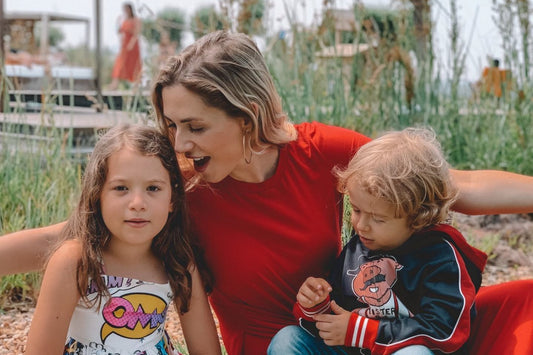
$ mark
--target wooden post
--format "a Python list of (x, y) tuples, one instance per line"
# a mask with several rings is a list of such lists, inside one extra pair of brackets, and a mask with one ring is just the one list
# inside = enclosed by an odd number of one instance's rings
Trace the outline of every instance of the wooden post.
[(40, 54), (43, 59), (47, 57), (49, 50), (49, 35), (50, 19), (50, 15), (46, 13), (42, 15), (41, 19), (40, 50)]
[(4, 60), (4, 32), (5, 19), (4, 16), (4, 7), (3, 0), (0, 0), (0, 61), (3, 66)]
[[(4, 26), (5, 22), (4, 13), (4, 4), (3, 0), (0, 0), (0, 73), (5, 73), (5, 69), (4, 62), (5, 64), (4, 41)], [(4, 99), (6, 94), (5, 92), (7, 88), (5, 82), (6, 84), (6, 79), (0, 74), (0, 112), (4, 112)]]
[(424, 63), (432, 54), (427, 52), (430, 48), (431, 34), (432, 29), (431, 26), (431, 6), (429, 0), (410, 0), (410, 1), (414, 7), (413, 11), (414, 19), (414, 28), (415, 32), (414, 34), (416, 42), (415, 50), (415, 54), (419, 62)]
[(95, 40), (96, 45), (95, 52), (96, 58), (95, 80), (97, 99), (97, 111), (99, 112), (103, 111), (104, 104), (102, 95), (101, 84), (101, 71), (102, 67), (101, 58), (101, 4), (100, 0), (95, 0)]

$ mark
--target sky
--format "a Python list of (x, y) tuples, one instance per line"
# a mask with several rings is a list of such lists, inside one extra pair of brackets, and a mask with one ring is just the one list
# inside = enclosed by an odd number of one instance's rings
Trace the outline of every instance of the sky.
[[(501, 66), (505, 67), (501, 46), (501, 38), (493, 20), (492, 0), (457, 0), (459, 11), (459, 18), (463, 45), (468, 47), (468, 53), (466, 59), (466, 79), (472, 81), (478, 78), (482, 67), (488, 63), (487, 57), (497, 57), (501, 59)], [(61, 0), (4, 0), (4, 12), (19, 11), (42, 11), (87, 17), (91, 22), (89, 43), (93, 47), (95, 42), (94, 17), (94, 0), (67, 1)], [(322, 0), (266, 0), (270, 4), (269, 17), (270, 28), (281, 29), (288, 28), (287, 11), (300, 22), (307, 24), (315, 23), (322, 6)], [(432, 17), (435, 24), (435, 51), (440, 66), (448, 66), (449, 46), (448, 42), (450, 27), (449, 0), (433, 0)], [(218, 5), (218, 0), (199, 0), (189, 1), (167, 0), (129, 0), (134, 4), (138, 15), (144, 18), (153, 16), (166, 7), (176, 7), (184, 11), (188, 19), (197, 8), (207, 5)], [(100, 0), (102, 17), (102, 45), (118, 51), (119, 39), (116, 31), (118, 18), (122, 12), (122, 0)], [(65, 43), (70, 46), (86, 42), (85, 26), (81, 24), (61, 25), (66, 37)], [(362, 0), (366, 6), (396, 6), (398, 0)], [(336, 0), (336, 8), (349, 9), (355, 0)], [(192, 43), (192, 37), (189, 33), (184, 39), (184, 44)]]

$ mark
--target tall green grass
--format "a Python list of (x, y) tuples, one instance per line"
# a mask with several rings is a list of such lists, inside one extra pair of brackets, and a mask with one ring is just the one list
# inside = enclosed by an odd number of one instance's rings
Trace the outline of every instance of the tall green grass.
[[(31, 141), (14, 139), (4, 135), (0, 144), (0, 235), (23, 229), (48, 225), (65, 220), (71, 211), (78, 193), (81, 170), (80, 160), (74, 159), (66, 154), (67, 144), (65, 132), (57, 129), (48, 129), (40, 128), (41, 132), (32, 132), (40, 135), (40, 139)], [(3, 277), (0, 282), (0, 307), (7, 301), (17, 300), (22, 293), (22, 298), (30, 297), (39, 280), (37, 274), (25, 274)], [(2, 129), (4, 133), (16, 134), (14, 130), (4, 123)]]

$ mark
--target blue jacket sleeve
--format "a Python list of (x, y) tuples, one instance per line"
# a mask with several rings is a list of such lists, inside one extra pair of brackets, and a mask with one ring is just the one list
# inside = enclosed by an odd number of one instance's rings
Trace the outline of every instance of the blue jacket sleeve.
[(414, 259), (420, 262), (403, 262), (406, 271), (402, 272), (404, 292), (404, 296), (399, 296), (406, 303), (413, 314), (409, 317), (405, 317), (389, 319), (381, 319), (372, 352), (387, 354), (409, 345), (421, 345), (447, 353), (458, 351), (464, 344), (468, 338), (470, 331), (471, 317), (474, 311), (474, 299), (476, 290), (462, 258), (456, 248), (448, 240), (417, 251)]

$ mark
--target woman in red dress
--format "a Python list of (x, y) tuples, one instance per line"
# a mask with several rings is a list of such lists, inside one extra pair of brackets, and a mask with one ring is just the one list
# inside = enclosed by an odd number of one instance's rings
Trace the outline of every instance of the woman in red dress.
[(139, 36), (142, 24), (139, 18), (135, 16), (133, 5), (129, 3), (125, 3), (123, 7), (126, 17), (122, 22), (119, 29), (119, 33), (121, 36), (121, 49), (115, 61), (112, 73), (112, 81), (108, 88), (109, 90), (113, 90), (117, 89), (120, 80), (125, 80), (131, 83), (137, 83), (140, 79), (141, 75), (142, 65), (140, 53)]

